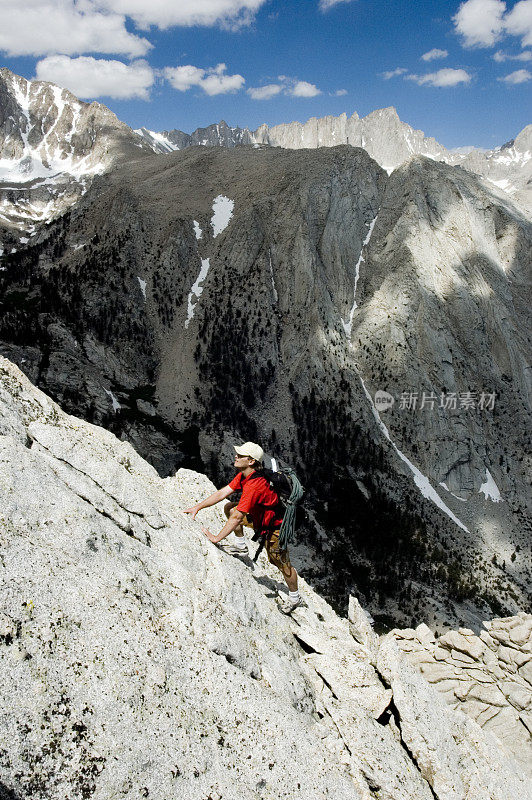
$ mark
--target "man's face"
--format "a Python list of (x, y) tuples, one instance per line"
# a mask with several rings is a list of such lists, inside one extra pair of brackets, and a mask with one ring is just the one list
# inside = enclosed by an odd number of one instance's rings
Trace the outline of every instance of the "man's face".
[(254, 461), (251, 457), (247, 456), (242, 456), (235, 452), (234, 464), (235, 468), (240, 471), (245, 470)]

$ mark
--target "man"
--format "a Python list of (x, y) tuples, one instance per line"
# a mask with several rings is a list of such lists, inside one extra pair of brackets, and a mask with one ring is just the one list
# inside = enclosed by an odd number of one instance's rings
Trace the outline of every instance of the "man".
[(260, 446), (250, 441), (240, 446), (234, 446), (235, 452), (234, 466), (239, 472), (230, 483), (194, 506), (184, 511), (194, 518), (200, 510), (214, 505), (228, 497), (234, 492), (242, 491), (241, 500), (237, 503), (228, 503), (224, 509), (228, 520), (218, 535), (214, 536), (204, 526), (203, 531), (210, 541), (217, 544), (234, 531), (238, 537), (236, 545), (225, 549), (233, 555), (247, 554), (247, 546), (243, 540), (243, 526), (253, 526), (254, 530), (265, 537), (265, 546), (269, 561), (281, 571), (289, 590), (288, 600), (280, 607), (283, 613), (289, 614), (302, 603), (298, 588), (298, 577), (295, 568), (291, 565), (287, 548), (283, 551), (279, 547), (279, 532), (282, 522), (279, 497), (271, 488), (267, 479), (260, 475), (264, 453)]

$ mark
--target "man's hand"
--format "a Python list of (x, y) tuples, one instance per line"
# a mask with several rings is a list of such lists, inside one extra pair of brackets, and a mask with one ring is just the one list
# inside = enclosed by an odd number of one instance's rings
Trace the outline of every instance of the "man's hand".
[(217, 544), (219, 540), (218, 539), (218, 538), (211, 533), (206, 527), (202, 525), (201, 527), (203, 532), (206, 536), (212, 543)]
[(194, 520), (198, 511), (212, 506), (225, 499), (231, 494), (233, 493), (233, 489), (228, 485), (227, 485), (192, 507), (183, 510), (183, 513), (189, 514)]
[(186, 509), (183, 510), (183, 513), (190, 514), (192, 518), (194, 520), (199, 510), (198, 506), (193, 506), (193, 507)]

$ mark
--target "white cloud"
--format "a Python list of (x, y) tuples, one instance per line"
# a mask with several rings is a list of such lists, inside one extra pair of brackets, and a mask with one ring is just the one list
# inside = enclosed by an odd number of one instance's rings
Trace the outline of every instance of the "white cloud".
[(532, 61), (532, 51), (526, 50), (516, 55), (511, 55), (499, 50), (493, 55), (493, 59), (497, 62), (504, 62), (508, 60), (520, 61), (525, 62)]
[(421, 59), (427, 62), (438, 59), (445, 58), (448, 56), (448, 51), (443, 49), (433, 48), (433, 49), (425, 53), (421, 57)]
[(423, 75), (410, 74), (405, 76), (405, 79), (414, 81), (420, 85), (428, 85), (436, 87), (448, 87), (455, 86), (461, 83), (469, 83), (472, 76), (463, 69), (443, 68), (436, 72)]
[(205, 70), (191, 65), (184, 65), (173, 68), (174, 67), (168, 67), (163, 70), (163, 75), (170, 83), (174, 88), (180, 91), (187, 91), (193, 86), (199, 86), (205, 74)]
[(481, 148), (473, 145), (467, 146), (463, 146), (452, 148), (450, 148), (450, 152), (453, 153), (466, 155), (473, 152), (486, 153), (490, 151), (485, 148)]
[(112, 13), (100, 13), (89, 0), (77, 5), (71, 0), (0, 0), (0, 50), (11, 56), (31, 55), (38, 56), (60, 53), (71, 55), (85, 52), (120, 53), (133, 57), (145, 55), (152, 45), (146, 40), (127, 31), (124, 16)]
[(386, 80), (388, 80), (394, 77), (402, 75), (406, 73), (408, 69), (402, 68), (396, 68), (396, 69), (382, 73), (382, 77)]
[(230, 75), (225, 74), (226, 68), (226, 64), (219, 64), (216, 68), (208, 70), (206, 76), (202, 81), (200, 85), (203, 90), (210, 96), (238, 91), (245, 84), (245, 79), (240, 74)]
[(232, 75), (226, 75), (226, 64), (221, 63), (214, 67), (206, 70), (190, 65), (179, 66), (174, 68), (168, 67), (163, 70), (163, 75), (175, 89), (184, 92), (195, 86), (200, 87), (208, 96), (230, 93), (240, 90), (245, 82), (244, 77), (238, 74)]
[(102, 8), (131, 17), (140, 28), (147, 28), (152, 25), (163, 29), (175, 26), (210, 26), (219, 25), (233, 29), (238, 28), (251, 23), (257, 11), (265, 4), (268, 0), (148, 0), (92, 0)]
[(457, 33), (463, 37), (465, 46), (471, 47), (476, 46), (491, 46), (502, 36), (504, 27), (503, 16), (506, 9), (505, 3), (500, 0), (467, 0), (460, 7), (453, 19)]
[(306, 97), (304, 98), (314, 97), (321, 94), (321, 92), (315, 85), (310, 83), (306, 81), (297, 81), (288, 89), (288, 93), (295, 97)]
[(319, 0), (319, 7), (321, 11), (327, 11), (331, 8), (341, 3), (352, 2), (354, 0)]
[(345, 89), (339, 89), (334, 94), (334, 96), (340, 97), (338, 96), (344, 96), (348, 94), (348, 91)]
[(99, 97), (110, 97), (118, 99), (139, 98), (149, 100), (149, 90), (154, 82), (154, 71), (145, 61), (137, 61), (128, 65), (116, 60), (97, 59), (90, 57), (71, 58), (65, 55), (47, 57), (36, 64), (36, 79), (50, 81), (70, 90), (78, 97), (84, 99), (93, 99)]
[(521, 69), (511, 73), (504, 77), (498, 78), (498, 80), (509, 84), (515, 85), (523, 83), (528, 81), (532, 79), (532, 74), (529, 70), (525, 69)]
[(532, 0), (519, 0), (505, 18), (505, 26), (508, 33), (517, 36), (522, 36), (521, 43), (523, 47), (532, 46)]
[(255, 100), (268, 100), (282, 92), (283, 88), (280, 84), (269, 84), (261, 87), (249, 88), (246, 92)]
[(519, 0), (511, 10), (507, 10), (506, 3), (501, 0), (467, 0), (460, 7), (457, 13), (453, 18), (456, 32), (462, 36), (465, 46), (476, 46), (489, 47), (504, 36), (509, 35), (521, 37), (522, 48), (532, 46), (532, 0)]
[(153, 25), (163, 29), (174, 26), (219, 25), (234, 29), (250, 23), (259, 9), (268, 0), (149, 0), (39, 0), (0, 0), (0, 50), (11, 56), (31, 55), (40, 56), (58, 54), (73, 55), (87, 53), (124, 54), (134, 58), (145, 55), (152, 46), (148, 40), (127, 30), (126, 17), (130, 18), (137, 27), (147, 29)]
[[(262, 87), (253, 87), (247, 90), (252, 99), (257, 100), (267, 100), (280, 94), (294, 97), (309, 98), (322, 94), (321, 90), (315, 85), (306, 81), (301, 81), (285, 75), (279, 75), (278, 78), (279, 83), (269, 84)], [(338, 90), (337, 95), (347, 94), (347, 90)]]

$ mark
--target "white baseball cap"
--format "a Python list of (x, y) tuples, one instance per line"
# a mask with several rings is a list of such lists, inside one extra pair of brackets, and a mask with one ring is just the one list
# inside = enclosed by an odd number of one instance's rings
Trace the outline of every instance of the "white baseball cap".
[(234, 449), (238, 455), (243, 456), (248, 456), (254, 459), (258, 462), (262, 462), (264, 456), (264, 452), (262, 448), (257, 444), (252, 442), (247, 442), (239, 446), (234, 446)]

